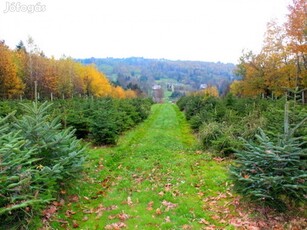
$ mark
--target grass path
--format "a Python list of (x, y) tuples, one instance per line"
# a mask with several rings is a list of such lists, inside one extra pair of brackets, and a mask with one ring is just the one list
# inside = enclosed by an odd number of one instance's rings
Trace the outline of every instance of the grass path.
[[(230, 214), (221, 209), (220, 213), (216, 212), (218, 206), (224, 207), (225, 201), (221, 201), (217, 198), (224, 198), (228, 188), (226, 165), (212, 160), (210, 155), (197, 151), (197, 143), (183, 115), (178, 109), (176, 105), (168, 104), (157, 104), (152, 107), (152, 115), (142, 124), (122, 137), (116, 147), (108, 148), (99, 148), (91, 150), (84, 180), (75, 182), (72, 188), (61, 192), (69, 194), (64, 206), (51, 223), (52, 228), (57, 229), (121, 229), (201, 229), (213, 225), (225, 229), (233, 229), (223, 221), (223, 217)], [(210, 205), (215, 206), (214, 212)]]

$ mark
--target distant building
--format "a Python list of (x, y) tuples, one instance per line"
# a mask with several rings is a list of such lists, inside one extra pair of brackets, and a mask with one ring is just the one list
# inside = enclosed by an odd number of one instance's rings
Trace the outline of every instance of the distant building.
[(161, 89), (161, 85), (156, 84), (152, 86), (152, 90), (156, 90)]
[(206, 84), (201, 84), (200, 87), (201, 91), (203, 89), (205, 89), (209, 86)]
[(162, 103), (161, 102), (163, 101), (164, 93), (162, 88), (161, 85), (156, 84), (152, 86), (152, 97), (154, 102)]

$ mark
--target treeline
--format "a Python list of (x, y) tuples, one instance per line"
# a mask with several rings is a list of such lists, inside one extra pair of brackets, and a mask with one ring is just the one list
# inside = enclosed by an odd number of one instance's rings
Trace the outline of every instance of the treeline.
[(256, 96), (269, 97), (280, 96), (285, 93), (289, 89), (295, 89), (302, 90), (307, 88), (307, 31), (306, 0), (293, 0), (293, 5), (289, 5), (289, 12), (286, 23), (279, 25), (275, 20), (268, 23), (263, 46), (261, 51), (257, 54), (250, 51), (243, 54), (237, 67), (236, 72), (238, 76), (242, 77), (242, 81), (235, 81), (231, 86), (231, 92), (236, 95), (243, 96)]
[[(58, 117), (63, 128), (71, 127), (75, 129), (75, 136), (79, 139), (83, 139), (98, 145), (105, 145), (116, 144), (118, 138), (121, 133), (133, 127), (147, 118), (150, 112), (150, 108), (153, 103), (152, 99), (143, 98), (119, 99), (108, 97), (102, 98), (92, 98), (82, 99), (76, 98), (72, 99), (58, 100), (53, 101), (50, 107), (50, 115), (53, 117)], [(8, 100), (0, 102), (0, 117), (4, 117), (8, 114), (14, 112), (18, 118), (24, 115), (23, 109), (20, 105), (20, 101), (16, 100)], [(29, 102), (23, 101), (23, 105)]]
[(40, 51), (34, 43), (30, 37), (27, 42), (27, 49), (21, 40), (14, 50), (9, 48), (4, 41), (0, 41), (0, 99), (10, 99), (19, 98), (34, 99), (36, 91), (39, 98), (49, 99), (58, 98), (66, 98), (90, 96), (98, 97), (131, 98), (135, 97), (136, 93), (131, 90), (125, 90), (119, 86), (112, 85), (106, 76), (93, 65), (83, 65), (70, 58), (62, 58), (58, 60), (54, 58), (47, 58), (42, 51)]
[(226, 64), (220, 62), (216, 63), (211, 62), (191, 61), (175, 61), (164, 59), (148, 59), (140, 57), (131, 57), (129, 58), (99, 58), (79, 59), (78, 61), (86, 65), (94, 64), (110, 78), (122, 86), (128, 88), (132, 85), (137, 85), (141, 88), (143, 92), (148, 92), (154, 84), (163, 81), (170, 83), (175, 83), (186, 86), (185, 90), (191, 91), (199, 89), (201, 84), (205, 84), (217, 87), (221, 95), (226, 92), (230, 83), (232, 82), (235, 77), (233, 70), (235, 69), (235, 65), (230, 63)]

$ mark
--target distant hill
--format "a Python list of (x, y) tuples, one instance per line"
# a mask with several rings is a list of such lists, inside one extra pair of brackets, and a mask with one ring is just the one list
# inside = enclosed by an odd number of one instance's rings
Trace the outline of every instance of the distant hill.
[(140, 57), (131, 57), (129, 58), (98, 58), (78, 59), (76, 60), (84, 64), (94, 64), (114, 82), (124, 87), (138, 86), (144, 93), (149, 93), (153, 85), (160, 84), (164, 89), (171, 88), (173, 91), (180, 88), (180, 91), (192, 91), (199, 90), (201, 86), (208, 85), (217, 87), (221, 95), (228, 89), (229, 83), (233, 81), (235, 77), (233, 71), (236, 65), (229, 63), (225, 64), (220, 62), (215, 63), (211, 62), (193, 61), (175, 61), (163, 59), (147, 59)]

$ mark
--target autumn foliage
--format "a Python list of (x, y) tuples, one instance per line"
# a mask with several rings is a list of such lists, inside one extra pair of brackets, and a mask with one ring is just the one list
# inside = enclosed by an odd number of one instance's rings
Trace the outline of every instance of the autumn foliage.
[(244, 53), (239, 60), (239, 63), (236, 70), (236, 74), (242, 77), (242, 81), (235, 81), (230, 88), (232, 93), (239, 96), (260, 96), (264, 97), (273, 96), (281, 96), (289, 89), (303, 89), (307, 88), (307, 45), (306, 40), (307, 34), (306, 0), (293, 0), (293, 4), (289, 6), (289, 12), (287, 22), (280, 26), (276, 21), (272, 21), (267, 24), (267, 29), (264, 40), (262, 49), (258, 55), (250, 51)]
[(21, 41), (17, 46), (15, 50), (11, 50), (4, 42), (0, 42), (0, 98), (5, 99), (18, 98), (20, 97), (30, 99), (34, 99), (35, 89), (35, 83), (36, 81), (39, 98), (71, 98), (75, 96), (82, 97), (86, 96), (122, 98), (132, 98), (136, 97), (136, 93), (131, 90), (125, 90), (118, 86), (113, 86), (104, 74), (99, 71), (94, 65), (84, 65), (73, 60), (73, 59), (64, 57), (58, 60), (54, 58), (48, 58), (33, 44), (33, 40), (30, 38), (27, 43), (27, 49)]

